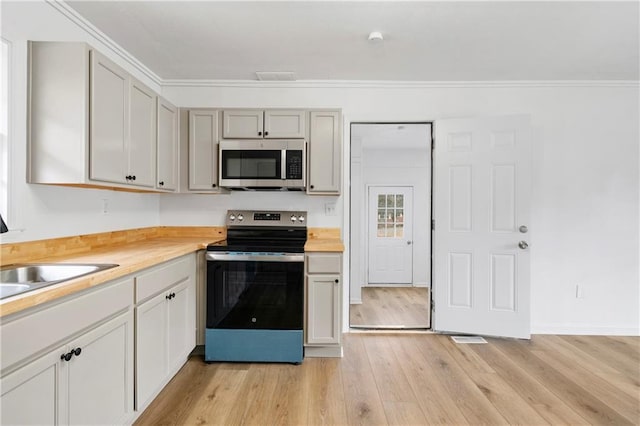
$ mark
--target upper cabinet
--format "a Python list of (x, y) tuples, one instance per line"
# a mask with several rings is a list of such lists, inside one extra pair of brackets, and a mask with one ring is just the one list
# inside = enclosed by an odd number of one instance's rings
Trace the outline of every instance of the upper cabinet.
[(218, 178), (217, 173), (218, 169), (217, 157), (218, 159), (218, 128), (217, 111), (213, 110), (189, 110), (188, 116), (188, 191), (203, 192), (220, 192), (217, 183)]
[(223, 120), (222, 133), (222, 137), (226, 139), (254, 139), (258, 138), (275, 139), (301, 139), (305, 137), (306, 133), (306, 114), (304, 110), (275, 110), (239, 109), (235, 110), (224, 110), (222, 113)]
[(342, 149), (341, 115), (340, 111), (310, 111), (310, 128), (308, 154), (308, 171), (307, 194), (322, 194), (335, 195), (339, 194), (341, 185)]
[[(157, 187), (165, 189), (156, 181), (158, 122), (157, 94), (114, 63), (84, 43), (50, 42), (29, 42), (29, 145), (28, 182), (33, 183), (116, 188), (154, 191)], [(175, 162), (172, 181), (175, 188)], [(174, 153), (172, 161), (178, 160)]]
[(156, 188), (169, 191), (174, 191), (177, 189), (178, 177), (177, 163), (178, 153), (178, 112), (177, 108), (163, 98), (157, 97), (157, 171)]

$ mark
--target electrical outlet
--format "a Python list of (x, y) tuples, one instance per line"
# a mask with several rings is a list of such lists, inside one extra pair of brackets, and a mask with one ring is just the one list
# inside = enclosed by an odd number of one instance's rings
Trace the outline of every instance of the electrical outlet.
[(335, 216), (336, 214), (336, 203), (326, 203), (325, 206), (325, 215), (328, 216)]

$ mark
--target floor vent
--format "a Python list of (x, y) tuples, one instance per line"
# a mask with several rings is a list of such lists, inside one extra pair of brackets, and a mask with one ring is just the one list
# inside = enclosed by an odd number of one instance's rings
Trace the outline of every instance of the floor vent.
[(479, 336), (451, 336), (451, 338), (455, 343), (460, 344), (486, 344), (487, 342), (483, 337)]

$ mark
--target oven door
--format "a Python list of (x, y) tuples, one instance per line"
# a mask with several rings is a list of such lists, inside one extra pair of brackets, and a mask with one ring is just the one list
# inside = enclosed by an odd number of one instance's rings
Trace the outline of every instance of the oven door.
[(206, 324), (208, 329), (252, 329), (275, 330), (303, 330), (303, 311), (304, 257), (303, 253), (285, 254), (210, 252), (207, 255), (207, 317)]

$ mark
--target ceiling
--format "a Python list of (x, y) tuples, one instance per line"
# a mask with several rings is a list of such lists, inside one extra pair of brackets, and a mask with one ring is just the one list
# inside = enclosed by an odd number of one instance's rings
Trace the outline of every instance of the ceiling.
[[(368, 1), (66, 1), (68, 5), (116, 42), (164, 80), (256, 80), (255, 71), (277, 71), (294, 72), (298, 80), (472, 81), (537, 80), (639, 80), (639, 1), (617, 2), (544, 2)], [(366, 38), (371, 31), (380, 31), (386, 40), (370, 43)]]

